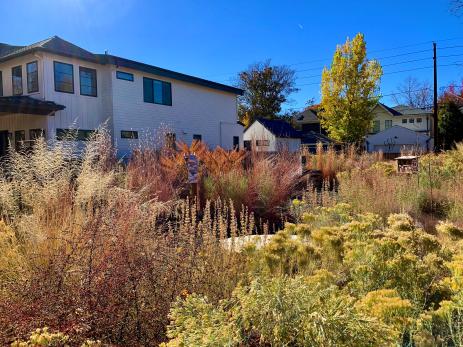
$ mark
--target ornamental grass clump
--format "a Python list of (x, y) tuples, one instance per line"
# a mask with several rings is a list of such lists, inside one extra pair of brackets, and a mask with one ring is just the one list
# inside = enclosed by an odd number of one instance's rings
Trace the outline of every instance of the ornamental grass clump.
[[(108, 137), (103, 130), (88, 143), (80, 158), (74, 157), (76, 149), (71, 141), (60, 142), (50, 147), (41, 142), (28, 154), (11, 153), (8, 174), (0, 174), (0, 204), (2, 219), (0, 223), (0, 345), (7, 345), (17, 340), (26, 340), (29, 332), (47, 325), (51, 331), (59, 331), (68, 336), (70, 345), (80, 345), (87, 339), (100, 340), (113, 345), (157, 345), (164, 339), (170, 306), (175, 297), (184, 291), (208, 295), (214, 302), (230, 295), (244, 274), (247, 266), (241, 254), (225, 250), (220, 239), (255, 233), (254, 217), (244, 208), (238, 213), (233, 204), (226, 201), (205, 202), (199, 214), (196, 202), (186, 199), (166, 198), (172, 193), (169, 189), (163, 192), (145, 180), (150, 174), (147, 170), (132, 166), (130, 174), (114, 160)], [(149, 161), (133, 165), (149, 165)]]

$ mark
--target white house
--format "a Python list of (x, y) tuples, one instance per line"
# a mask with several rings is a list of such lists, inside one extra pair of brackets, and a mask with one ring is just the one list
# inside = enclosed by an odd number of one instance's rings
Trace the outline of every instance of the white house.
[(146, 64), (107, 54), (94, 54), (56, 36), (28, 46), (14, 46), (0, 43), (0, 155), (4, 153), (8, 142), (15, 146), (23, 145), (42, 135), (49, 140), (61, 138), (69, 132), (76, 133), (79, 140), (84, 140), (96, 129), (105, 122), (120, 156), (127, 154), (141, 143), (155, 143), (155, 133), (159, 128), (167, 129), (166, 139), (170, 141), (175, 139), (189, 143), (195, 139), (200, 139), (212, 147), (221, 146), (227, 149), (242, 146), (243, 127), (237, 123), (237, 95), (242, 95), (242, 90), (229, 86)]
[(380, 151), (386, 154), (397, 155), (403, 152), (424, 153), (432, 150), (433, 145), (432, 138), (425, 133), (417, 132), (401, 126), (393, 125), (393, 126), (375, 134), (370, 134), (366, 136), (365, 143), (366, 151), (371, 152)]
[(409, 106), (401, 105), (389, 107), (379, 102), (372, 110), (373, 116), (373, 124), (370, 133), (377, 133), (392, 127), (395, 126), (400, 126), (416, 132), (423, 133), (432, 136), (433, 115), (432, 110), (419, 108), (414, 108)]
[(245, 131), (243, 136), (245, 148), (253, 148), (257, 151), (273, 152), (283, 150), (287, 150), (291, 152), (295, 152), (299, 150), (301, 145), (301, 133), (293, 128), (290, 124), (283, 120), (271, 120), (263, 118), (257, 118)]

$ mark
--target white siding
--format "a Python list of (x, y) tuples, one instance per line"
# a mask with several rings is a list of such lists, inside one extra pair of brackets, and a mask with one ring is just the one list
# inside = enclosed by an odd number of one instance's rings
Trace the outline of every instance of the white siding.
[[(44, 89), (43, 82), (43, 71), (42, 56), (39, 54), (31, 54), (24, 56), (20, 57), (0, 63), (0, 71), (2, 71), (3, 79), (2, 77), (3, 85), (3, 96), (12, 96), (12, 68), (18, 66), (22, 66), (22, 79), (23, 95), (29, 95), (38, 98), (43, 98), (43, 93)], [(37, 61), (38, 65), (38, 70), (39, 92), (29, 94), (27, 90), (27, 76), (26, 67), (27, 63), (34, 62), (32, 61)]]
[[(260, 123), (256, 120), (250, 127), (245, 130), (243, 137), (243, 141), (251, 141), (252, 146), (255, 150), (260, 151), (276, 151), (277, 149), (276, 137)], [(268, 141), (270, 145), (266, 146), (257, 146), (255, 141)]]
[[(51, 133), (55, 133), (57, 128), (68, 128), (73, 127), (85, 130), (91, 130), (96, 129), (105, 122), (109, 122), (108, 127), (111, 128), (112, 109), (108, 100), (110, 91), (109, 67), (81, 60), (64, 57), (56, 55), (44, 54), (44, 72), (45, 99), (55, 102), (66, 107), (65, 109), (56, 113), (55, 117), (49, 117), (49, 121), (48, 126)], [(74, 77), (74, 93), (65, 93), (55, 91), (54, 78), (54, 61), (65, 63), (73, 65)], [(97, 70), (97, 97), (80, 95), (79, 66), (95, 69)]]
[[(111, 71), (112, 81), (113, 107), (113, 116), (115, 140), (118, 148), (122, 154), (129, 152), (131, 148), (141, 143), (154, 143), (158, 141), (159, 129), (165, 129), (176, 134), (176, 140), (191, 143), (194, 134), (201, 135), (203, 141), (211, 147), (220, 146), (230, 149), (234, 136), (240, 132), (235, 130), (231, 133), (227, 132), (228, 127), (224, 125), (236, 124), (237, 114), (236, 95), (188, 83), (139, 72), (135, 70), (123, 69), (117, 69), (134, 74), (134, 81), (132, 82), (116, 78), (116, 70), (114, 66)], [(172, 106), (154, 104), (143, 102), (143, 76), (172, 83)], [(139, 132), (139, 140), (133, 140), (121, 139), (120, 134), (122, 130), (134, 130)]]
[(409, 129), (399, 126), (393, 126), (393, 127), (376, 134), (367, 136), (366, 141), (366, 148), (368, 152), (381, 151), (385, 153), (399, 153), (403, 150), (414, 150), (420, 152), (428, 152), (432, 147), (432, 142), (430, 142), (430, 137), (425, 134), (413, 131)]
[[(48, 139), (55, 138), (57, 128), (77, 128), (85, 130), (93, 130), (105, 123), (113, 136), (113, 141), (122, 156), (146, 139), (145, 143), (153, 144), (156, 140), (154, 133), (160, 129), (168, 129), (176, 134), (177, 139), (191, 144), (194, 134), (201, 135), (203, 141), (211, 147), (220, 146), (230, 150), (233, 146), (233, 136), (239, 136), (241, 148), (243, 128), (237, 124), (237, 100), (235, 94), (230, 93), (128, 69), (117, 69), (112, 65), (104, 65), (42, 52), (36, 54), (22, 57), (0, 64), (0, 70), (3, 74), (3, 88), (5, 97), (11, 95), (11, 68), (21, 64), (23, 68), (23, 95), (27, 95), (26, 72), (26, 63), (37, 60), (39, 72), (39, 92), (31, 96), (66, 106), (64, 110), (56, 112), (55, 116), (0, 115), (0, 130), (26, 130), (26, 139), (28, 139), (28, 129), (44, 128)], [(143, 76), (170, 82), (172, 86), (172, 106), (145, 103), (143, 99)], [(54, 61), (73, 65), (74, 79), (74, 93), (55, 92), (54, 77)], [(97, 73), (97, 97), (80, 95), (79, 66), (95, 69)], [(139, 132), (139, 140), (121, 139), (121, 130), (134, 130)], [(134, 82), (116, 79), (116, 69), (134, 74)]]

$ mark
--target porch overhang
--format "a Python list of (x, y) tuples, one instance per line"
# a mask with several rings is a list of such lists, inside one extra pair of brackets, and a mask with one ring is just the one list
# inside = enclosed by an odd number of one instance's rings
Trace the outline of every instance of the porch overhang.
[(55, 102), (36, 99), (29, 96), (7, 96), (5, 97), (0, 97), (0, 114), (21, 114), (44, 115), (53, 115), (57, 111), (63, 110), (65, 106), (57, 104)]

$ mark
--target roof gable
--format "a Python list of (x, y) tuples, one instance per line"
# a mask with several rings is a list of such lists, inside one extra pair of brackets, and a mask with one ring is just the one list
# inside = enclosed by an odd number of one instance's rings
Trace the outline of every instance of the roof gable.
[(314, 123), (318, 123), (320, 122), (318, 118), (317, 113), (314, 109), (306, 108), (305, 110), (295, 116), (295, 121), (299, 124)]
[(94, 54), (79, 47), (67, 41), (62, 39), (57, 36), (53, 36), (53, 37), (43, 40), (28, 46), (9, 46), (11, 47), (16, 47), (3, 54), (0, 53), (0, 61), (8, 60), (13, 58), (19, 56), (32, 53), (36, 51), (43, 51), (80, 59), (92, 61), (96, 62), (97, 58)]
[(59, 55), (76, 58), (101, 64), (103, 65), (108, 64), (130, 68), (140, 71), (157, 75), (198, 85), (239, 95), (243, 95), (243, 90), (234, 87), (211, 81), (189, 75), (134, 61), (106, 54), (94, 54), (57, 36), (52, 37), (27, 46), (14, 46), (0, 43), (0, 62), (38, 51), (42, 51)]
[(290, 125), (290, 124), (283, 120), (272, 120), (264, 118), (257, 118), (256, 121), (263, 125), (270, 132), (277, 137), (282, 138), (301, 138), (301, 134)]

